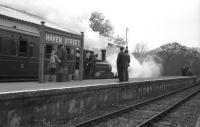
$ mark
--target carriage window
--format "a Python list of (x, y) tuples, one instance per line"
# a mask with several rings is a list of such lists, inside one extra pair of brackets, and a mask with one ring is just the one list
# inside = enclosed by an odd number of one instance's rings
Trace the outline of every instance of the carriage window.
[(45, 58), (50, 58), (50, 57), (52, 50), (52, 45), (46, 45), (45, 54)]
[(34, 44), (32, 43), (30, 43), (29, 48), (29, 55), (30, 57), (34, 57)]
[(0, 36), (0, 54), (2, 51), (2, 38)]
[(6, 55), (16, 55), (16, 51), (17, 41), (13, 39), (8, 38), (4, 37), (6, 38), (0, 38), (0, 53)]
[(70, 53), (70, 48), (68, 47), (66, 47), (67, 53), (67, 59), (70, 59), (71, 54)]
[(27, 56), (27, 41), (20, 41), (19, 50), (19, 56)]

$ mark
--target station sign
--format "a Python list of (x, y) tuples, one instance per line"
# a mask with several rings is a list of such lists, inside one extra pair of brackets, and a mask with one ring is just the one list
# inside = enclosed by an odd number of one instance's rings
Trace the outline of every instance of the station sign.
[[(75, 48), (79, 48), (80, 50), (80, 58), (78, 62), (79, 64), (79, 80), (82, 80), (83, 76), (83, 55), (84, 37), (84, 32), (81, 32), (81, 35), (75, 34), (74, 33), (62, 32), (58, 30), (50, 28), (50, 29), (44, 26), (45, 22), (43, 21), (41, 22), (40, 31), (40, 36), (39, 53), (39, 81), (40, 83), (45, 82), (44, 69), (45, 68), (44, 63), (45, 57), (44, 59), (45, 53), (45, 48), (46, 44), (55, 44), (59, 45), (72, 47), (71, 49)], [(72, 51), (70, 52), (74, 54), (75, 52), (74, 50), (70, 50)], [(75, 67), (74, 64), (73, 62), (73, 67)], [(61, 65), (64, 66), (64, 64)], [(74, 69), (75, 71), (75, 68)]]
[(64, 36), (58, 35), (47, 33), (45, 33), (45, 43), (52, 43), (65, 45), (69, 46), (73, 46), (80, 47), (81, 45), (81, 41), (79, 39), (75, 39)]

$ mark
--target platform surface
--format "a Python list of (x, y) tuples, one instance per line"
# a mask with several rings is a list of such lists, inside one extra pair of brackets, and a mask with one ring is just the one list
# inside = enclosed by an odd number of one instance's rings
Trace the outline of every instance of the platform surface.
[[(0, 83), (0, 94), (7, 93), (27, 91), (42, 90), (54, 89), (65, 88), (73, 88), (80, 87), (95, 86), (99, 85), (116, 84), (120, 84), (124, 82), (118, 82), (118, 79), (90, 79), (88, 80), (76, 81), (58, 82), (47, 82), (43, 83), (35, 82), (14, 82)], [(171, 79), (182, 78), (179, 76), (169, 76), (171, 77), (166, 77), (148, 78), (135, 78), (129, 79), (129, 82), (142, 82), (146, 81), (157, 80)]]

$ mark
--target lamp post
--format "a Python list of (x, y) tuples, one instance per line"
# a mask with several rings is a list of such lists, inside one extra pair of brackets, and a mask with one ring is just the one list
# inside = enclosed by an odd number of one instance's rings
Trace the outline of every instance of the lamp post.
[(128, 50), (128, 42), (127, 38), (128, 30), (129, 30), (127, 26), (126, 28), (126, 47)]
[(80, 81), (83, 80), (83, 56), (84, 42), (84, 32), (81, 32), (81, 43), (80, 54), (80, 58), (79, 71), (79, 79)]
[(43, 21), (41, 22), (40, 31), (40, 36), (39, 51), (39, 81), (40, 83), (45, 82), (44, 73), (44, 54), (45, 40), (45, 22)]

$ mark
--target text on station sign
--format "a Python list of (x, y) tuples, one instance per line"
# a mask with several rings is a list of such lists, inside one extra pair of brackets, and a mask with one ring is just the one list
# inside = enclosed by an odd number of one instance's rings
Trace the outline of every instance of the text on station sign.
[(72, 39), (70, 38), (64, 37), (57, 35), (49, 34), (45, 34), (45, 41), (50, 42), (51, 42), (59, 44), (72, 45), (76, 46), (80, 46), (80, 40), (76, 39)]

